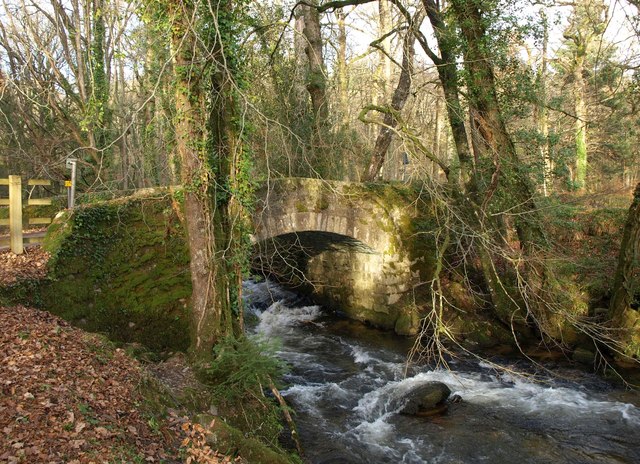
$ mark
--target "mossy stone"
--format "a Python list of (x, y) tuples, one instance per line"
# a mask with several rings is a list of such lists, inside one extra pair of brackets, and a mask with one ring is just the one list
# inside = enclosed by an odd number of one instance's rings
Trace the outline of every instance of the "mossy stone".
[(184, 228), (169, 191), (155, 190), (145, 195), (83, 205), (57, 219), (48, 230), (44, 246), (52, 255), (49, 265), (50, 278), (37, 288), (38, 306), (75, 323), (82, 321), (85, 329), (105, 333), (117, 341), (141, 343), (153, 350), (185, 350), (189, 343), (188, 316), (188, 303), (191, 292), (188, 251)]

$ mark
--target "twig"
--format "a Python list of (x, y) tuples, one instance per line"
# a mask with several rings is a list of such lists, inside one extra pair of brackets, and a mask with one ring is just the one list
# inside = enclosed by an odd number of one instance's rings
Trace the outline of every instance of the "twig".
[(284, 416), (291, 430), (291, 436), (296, 446), (299, 456), (303, 457), (303, 451), (297, 430), (296, 426), (289, 411), (289, 407), (270, 377), (271, 376), (266, 376), (269, 382), (269, 386), (272, 392), (278, 401), (281, 407)]

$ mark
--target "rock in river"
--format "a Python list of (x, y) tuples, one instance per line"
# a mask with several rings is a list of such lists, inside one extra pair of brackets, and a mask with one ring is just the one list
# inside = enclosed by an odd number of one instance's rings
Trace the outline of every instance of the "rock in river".
[(443, 412), (447, 409), (447, 400), (450, 396), (451, 392), (447, 385), (441, 382), (426, 382), (416, 387), (407, 393), (402, 402), (406, 402), (399, 412), (406, 415), (426, 416)]

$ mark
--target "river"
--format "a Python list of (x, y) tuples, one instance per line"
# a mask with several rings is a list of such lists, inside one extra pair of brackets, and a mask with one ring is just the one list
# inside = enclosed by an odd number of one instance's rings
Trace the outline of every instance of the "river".
[[(640, 463), (640, 411), (636, 396), (624, 392), (594, 375), (569, 368), (556, 368), (552, 375), (518, 360), (491, 359), (507, 369), (496, 369), (492, 363), (463, 357), (449, 360), (449, 369), (415, 366), (405, 375), (405, 362), (409, 340), (325, 313), (319, 306), (305, 306), (302, 299), (272, 283), (245, 282), (246, 301), (255, 336), (281, 340), (277, 354), (290, 365), (283, 394), (296, 412), (295, 418), (305, 452), (305, 461), (315, 464), (385, 463), (502, 464), (577, 464)], [(443, 415), (427, 418), (397, 415), (398, 398), (413, 387), (427, 381), (441, 381), (463, 399)]]

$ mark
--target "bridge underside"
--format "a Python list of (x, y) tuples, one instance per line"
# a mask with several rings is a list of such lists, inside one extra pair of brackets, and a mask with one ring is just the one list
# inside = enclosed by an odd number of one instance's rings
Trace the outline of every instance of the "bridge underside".
[(413, 333), (417, 322), (410, 313), (404, 310), (410, 299), (412, 278), (409, 272), (405, 272), (389, 259), (362, 242), (351, 237), (324, 231), (306, 231), (285, 234), (261, 241), (255, 245), (253, 269), (258, 273), (311, 296), (315, 301), (330, 309), (339, 311), (351, 318), (363, 321), (382, 328), (393, 329), (400, 333)]
[(324, 181), (317, 179), (288, 178), (271, 180), (260, 190), (254, 216), (255, 270), (276, 280), (309, 293), (321, 304), (342, 311), (352, 318), (368, 322), (377, 326), (408, 334), (417, 332), (420, 315), (414, 301), (414, 289), (425, 289), (417, 284), (421, 281), (429, 281), (433, 271), (433, 239), (426, 235), (417, 236), (414, 226), (420, 222), (422, 230), (430, 217), (430, 203), (422, 199), (420, 191), (407, 186)]

